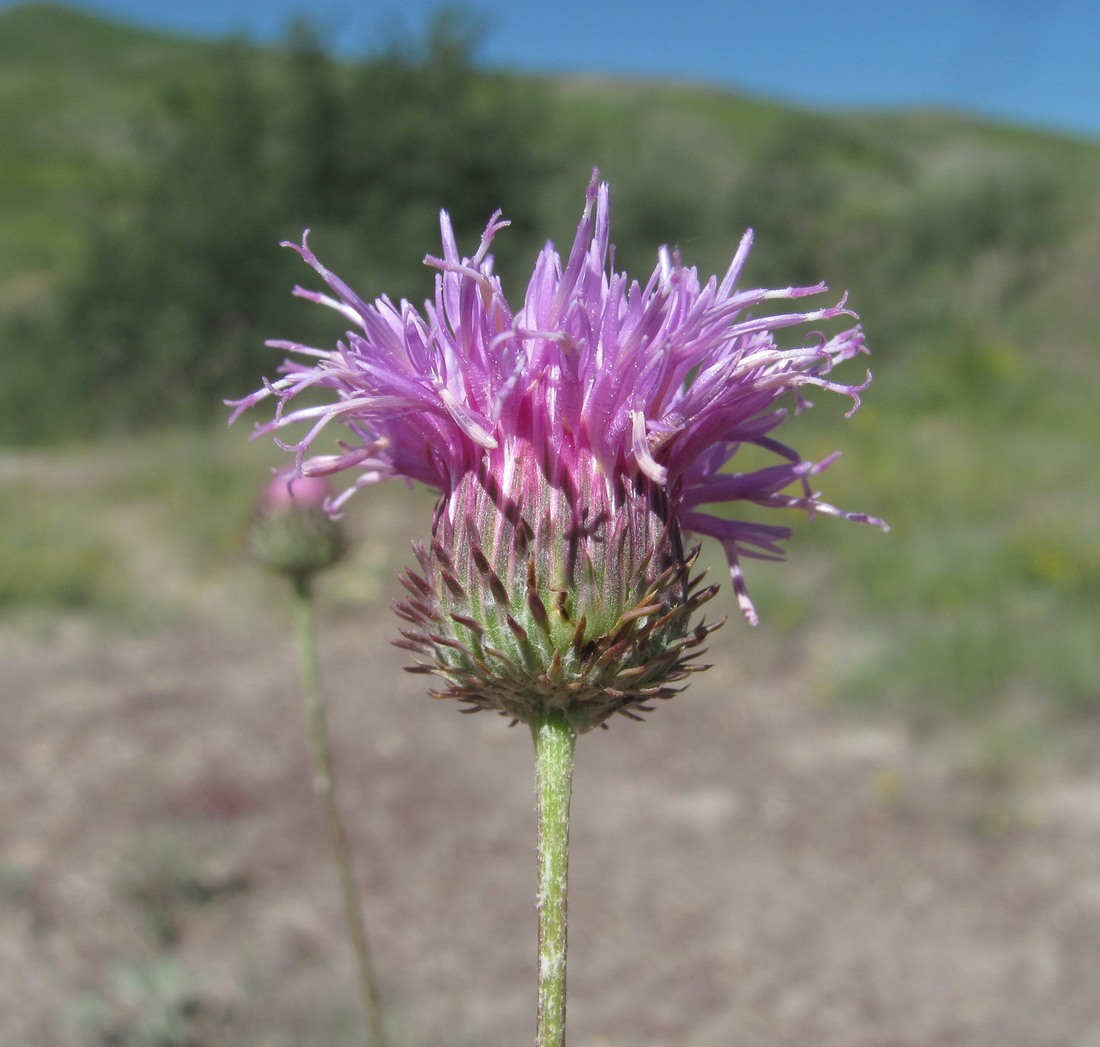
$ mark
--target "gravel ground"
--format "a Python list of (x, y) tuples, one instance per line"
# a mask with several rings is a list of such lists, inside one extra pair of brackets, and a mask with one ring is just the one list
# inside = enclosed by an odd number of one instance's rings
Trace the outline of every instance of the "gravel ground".
[[(945, 736), (914, 740), (901, 723), (848, 719), (809, 700), (805, 667), (759, 676), (741, 669), (734, 652), (759, 634), (732, 622), (712, 640), (713, 668), (642, 724), (620, 721), (578, 743), (571, 880), (570, 1037), (571, 1046), (826, 1047), (1100, 1047), (1100, 780), (1047, 763), (1006, 792), (974, 780)], [(7, 1047), (271, 1047), (362, 1043), (351, 963), (309, 768), (293, 655), (282, 632), (194, 626), (127, 637), (75, 620), (0, 626), (0, 1042)], [(467, 716), (423, 696), (424, 678), (401, 673), (404, 655), (386, 643), (395, 626), (380, 605), (326, 621), (321, 641), (342, 790), (370, 927), (398, 1044), (491, 1047), (532, 1042), (534, 989), (533, 810), (530, 738), (494, 716)]]

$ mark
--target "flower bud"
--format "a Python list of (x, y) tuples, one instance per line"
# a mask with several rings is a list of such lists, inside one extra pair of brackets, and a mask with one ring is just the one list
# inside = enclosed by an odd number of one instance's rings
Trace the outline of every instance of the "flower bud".
[(249, 533), (249, 549), (254, 558), (267, 568), (288, 578), (298, 585), (307, 585), (315, 575), (339, 562), (347, 552), (347, 539), (342, 522), (332, 518), (326, 509), (329, 492), (328, 484), (321, 478), (282, 473), (272, 478), (261, 494)]

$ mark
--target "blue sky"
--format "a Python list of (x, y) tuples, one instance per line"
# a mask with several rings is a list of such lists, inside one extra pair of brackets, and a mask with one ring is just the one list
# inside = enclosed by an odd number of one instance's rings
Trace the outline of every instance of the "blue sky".
[[(680, 5), (663, 0), (474, 0), (468, 5), (484, 16), (489, 31), (479, 57), (491, 66), (540, 71), (609, 73), (707, 82), (810, 105), (851, 107), (946, 106), (1016, 122), (1100, 138), (1100, 3), (1095, 0), (688, 0)], [(72, 5), (152, 27), (207, 36), (241, 32), (260, 40), (278, 40), (292, 15), (307, 7), (326, 40), (345, 53), (365, 53), (397, 23), (417, 30), (438, 4), (431, 0), (79, 0)]]

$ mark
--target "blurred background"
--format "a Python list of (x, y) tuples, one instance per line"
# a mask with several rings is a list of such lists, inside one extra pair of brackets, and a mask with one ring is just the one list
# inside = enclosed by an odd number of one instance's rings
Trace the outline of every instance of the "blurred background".
[[(807, 733), (849, 731), (879, 754), (849, 782), (879, 815), (909, 796), (930, 830), (938, 803), (960, 804), (959, 839), (1045, 848), (1034, 782), (1074, 782), (1080, 860), (1096, 871), (1100, 806), (1094, 758), (1100, 699), (1100, 411), (1100, 88), (1091, 67), (1100, 24), (1091, 4), (962, 0), (952, 3), (700, 3), (674, 16), (655, 5), (312, 5), (309, 20), (278, 4), (104, 2), (79, 6), (0, 3), (0, 632), (5, 660), (0, 755), (6, 764), (0, 890), (10, 942), (0, 960), (68, 973), (14, 980), (6, 1042), (48, 1044), (282, 1043), (288, 1028), (236, 1005), (214, 1015), (179, 950), (196, 909), (252, 892), (256, 862), (219, 833), (269, 807), (242, 748), (212, 758), (203, 736), (226, 716), (273, 761), (296, 759), (297, 712), (281, 591), (242, 555), (254, 495), (283, 454), (248, 437), (249, 418), (227, 434), (222, 400), (250, 393), (280, 362), (267, 337), (327, 346), (342, 332), (332, 316), (289, 295), (312, 276), (280, 242), (310, 227), (313, 250), (364, 296), (427, 297), (442, 206), (468, 251), (497, 207), (513, 224), (494, 244), (498, 270), (515, 301), (542, 241), (570, 242), (593, 166), (611, 183), (616, 264), (645, 279), (659, 244), (674, 244), (704, 275), (723, 272), (745, 227), (757, 233), (746, 280), (771, 287), (825, 280), (862, 315), (875, 378), (857, 415), (827, 393), (784, 433), (807, 458), (845, 452), (820, 483), (829, 502), (887, 518), (890, 535), (833, 521), (797, 522), (788, 565), (747, 565), (763, 626), (728, 625), (726, 677), (695, 685), (725, 703), (730, 689), (770, 693)], [(431, 523), (428, 496), (396, 489), (373, 493), (350, 513), (357, 553), (325, 589), (333, 649), (399, 669), (385, 643), (395, 571), (406, 559), (411, 519)], [(1100, 1043), (1100, 1015), (1045, 972), (989, 991), (1048, 993), (1061, 1036), (951, 1017), (921, 1033), (889, 1007), (870, 1039), (848, 1034), (859, 1023), (788, 1025), (824, 1043), (942, 1043), (952, 1027), (973, 1043)], [(143, 912), (131, 934), (143, 959), (104, 980), (93, 973), (118, 943), (65, 938), (60, 914)], [(403, 730), (373, 731), (348, 704), (349, 732), (392, 769), (387, 788), (412, 805)], [(666, 1027), (632, 1028), (633, 1043), (741, 1043), (721, 1018), (696, 1034), (683, 1014)], [(266, 686), (286, 689), (282, 720), (250, 690), (275, 650), (287, 660)], [(192, 711), (199, 665), (226, 700)], [(110, 808), (117, 824), (99, 852), (87, 819)], [(618, 1033), (582, 1019), (580, 1044), (623, 1042)], [(469, 1042), (506, 1042), (493, 1024), (468, 1020)], [(395, 927), (392, 946), (412, 970), (425, 961)], [(258, 956), (243, 998), (272, 991)], [(322, 950), (301, 912), (294, 948)], [(907, 829), (891, 815), (884, 833), (904, 849)], [(1100, 921), (1100, 881), (1091, 878), (1089, 918)], [(742, 1042), (787, 1043), (777, 1026)], [(1061, 933), (1045, 925), (1043, 941), (1061, 957)], [(50, 880), (62, 853), (75, 882)], [(286, 785), (308, 824), (310, 796)], [(433, 708), (424, 730), (457, 720)], [(761, 738), (783, 729), (762, 710)], [(987, 852), (967, 852), (979, 878)], [(410, 1017), (411, 1036), (437, 1026)], [(325, 1043), (355, 1042), (335, 1026)], [(302, 1002), (303, 1037), (317, 1033)]]

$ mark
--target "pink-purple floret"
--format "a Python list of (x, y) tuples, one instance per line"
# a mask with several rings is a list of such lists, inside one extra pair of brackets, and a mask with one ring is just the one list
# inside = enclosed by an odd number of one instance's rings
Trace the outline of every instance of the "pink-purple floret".
[[(283, 363), (282, 377), (237, 402), (231, 420), (269, 396), (278, 400), (274, 419), (257, 427), (256, 436), (303, 422), (309, 429), (297, 444), (279, 443), (296, 454), (299, 471), (315, 477), (355, 468), (360, 475), (329, 507), (334, 514), (357, 489), (394, 476), (419, 481), (447, 496), (462, 476), (486, 464), (503, 469), (516, 455), (535, 454), (538, 461), (595, 462), (612, 485), (642, 477), (664, 487), (682, 529), (717, 539), (725, 549), (737, 598), (749, 621), (757, 621), (740, 569), (741, 556), (779, 560), (790, 527), (731, 520), (700, 509), (743, 500), (768, 507), (801, 509), (884, 526), (874, 517), (839, 510), (819, 500), (809, 481), (837, 456), (813, 464), (770, 436), (788, 414), (776, 401), (791, 392), (796, 411), (808, 405), (802, 387), (815, 386), (850, 396), (854, 413), (871, 376), (856, 386), (827, 378), (837, 364), (867, 351), (859, 325), (828, 338), (812, 331), (797, 348), (779, 349), (775, 330), (856, 316), (841, 302), (828, 308), (755, 317), (748, 311), (770, 300), (795, 300), (824, 292), (827, 286), (737, 290), (753, 236), (746, 232), (725, 276), (700, 285), (696, 269), (682, 266), (678, 253), (661, 248), (656, 268), (645, 287), (613, 270), (608, 187), (593, 175), (580, 225), (565, 265), (549, 242), (539, 255), (521, 311), (513, 313), (492, 270), (489, 245), (506, 223), (494, 214), (473, 257), (461, 258), (447, 213), (441, 213), (443, 255), (424, 259), (437, 270), (434, 298), (421, 313), (404, 300), (396, 308), (386, 296), (369, 305), (316, 259), (305, 237), (297, 250), (335, 297), (297, 287), (294, 294), (337, 310), (353, 327), (335, 349), (321, 350), (282, 340), (268, 343), (311, 361)], [(781, 462), (746, 474), (723, 471), (743, 443), (774, 453)], [(307, 456), (318, 433), (331, 421), (339, 421), (356, 439), (332, 455)], [(305, 389), (333, 390), (336, 402), (287, 411), (287, 402)]]

